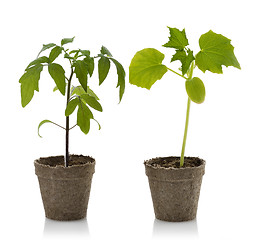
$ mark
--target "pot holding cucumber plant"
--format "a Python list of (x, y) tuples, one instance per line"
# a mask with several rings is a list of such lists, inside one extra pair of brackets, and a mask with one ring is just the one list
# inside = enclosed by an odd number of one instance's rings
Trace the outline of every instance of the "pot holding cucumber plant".
[[(96, 94), (90, 88), (88, 84), (88, 80), (93, 74), (96, 59), (98, 59), (98, 69), (99, 85), (103, 83), (108, 74), (111, 62), (116, 66), (118, 77), (119, 96), (121, 102), (125, 87), (125, 72), (121, 64), (114, 58), (106, 47), (102, 46), (99, 54), (95, 56), (91, 56), (90, 51), (78, 49), (74, 50), (68, 50), (65, 45), (73, 42), (74, 38), (64, 38), (59, 45), (53, 43), (45, 44), (39, 53), (36, 59), (27, 66), (24, 73), (19, 80), (21, 87), (21, 103), (23, 108), (32, 100), (35, 91), (39, 92), (39, 82), (41, 73), (44, 69), (48, 69), (49, 74), (56, 84), (55, 90), (65, 97), (65, 127), (59, 124), (47, 119), (40, 122), (38, 128), (38, 134), (40, 137), (39, 128), (46, 123), (50, 123), (61, 128), (65, 131), (65, 154), (60, 156), (42, 157), (34, 161), (35, 168), (35, 172), (38, 178), (42, 198), (46, 217), (51, 219), (60, 221), (81, 219), (86, 217), (87, 210), (91, 187), (92, 178), (95, 171), (95, 159), (88, 156), (69, 154), (69, 132), (77, 125), (84, 134), (88, 134), (90, 130), (90, 121), (95, 120), (100, 128), (100, 124), (95, 119), (91, 109), (102, 112), (102, 107)], [(64, 67), (55, 61), (60, 57), (66, 60), (69, 66), (67, 75)], [(76, 124), (70, 127), (70, 116), (76, 111)], [(49, 55), (45, 56), (39, 56), (46, 51), (49, 50)], [(73, 85), (74, 79), (78, 85)]]
[(178, 28), (169, 28), (170, 34), (169, 41), (163, 47), (174, 49), (174, 54), (171, 59), (171, 62), (176, 61), (180, 61), (181, 67), (179, 72), (172, 69), (163, 64), (165, 55), (159, 51), (153, 48), (146, 48), (136, 53), (131, 61), (129, 69), (129, 79), (130, 83), (149, 90), (155, 82), (163, 77), (165, 73), (170, 72), (184, 79), (187, 96), (187, 106), (185, 127), (181, 155), (173, 157), (159, 157), (148, 160), (144, 162), (146, 174), (148, 178), (149, 182), (155, 215), (157, 219), (175, 222), (192, 220), (196, 217), (201, 186), (203, 176), (205, 172), (205, 160), (197, 157), (185, 157), (185, 150), (189, 119), (190, 107), (192, 102), (199, 104), (204, 102), (206, 93), (203, 81), (198, 77), (193, 74), (196, 67), (205, 73), (207, 70), (213, 73), (223, 74), (222, 66), (232, 66), (240, 69), (240, 65), (234, 54), (234, 48), (231, 44), (231, 40), (220, 34), (217, 34), (211, 30), (200, 36), (199, 41), (200, 50), (195, 56), (192, 50), (188, 47), (189, 43), (184, 30), (180, 31)]

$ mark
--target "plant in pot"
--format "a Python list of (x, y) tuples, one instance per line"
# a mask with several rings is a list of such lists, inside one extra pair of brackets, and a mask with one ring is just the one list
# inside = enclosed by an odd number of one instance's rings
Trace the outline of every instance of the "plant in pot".
[[(19, 80), (21, 87), (21, 103), (24, 108), (32, 99), (35, 91), (39, 91), (39, 83), (40, 75), (43, 69), (47, 68), (49, 73), (56, 85), (53, 91), (59, 91), (64, 97), (66, 94), (66, 105), (65, 112), (66, 124), (64, 127), (50, 120), (45, 120), (41, 121), (38, 127), (38, 135), (41, 126), (46, 123), (51, 123), (65, 130), (65, 156), (44, 157), (34, 161), (36, 175), (38, 176), (39, 184), (46, 216), (48, 218), (56, 220), (76, 220), (86, 217), (92, 177), (95, 170), (95, 161), (92, 157), (80, 155), (73, 155), (69, 154), (69, 131), (78, 125), (83, 134), (88, 134), (90, 127), (90, 120), (95, 120), (91, 108), (96, 110), (102, 112), (102, 107), (96, 94), (88, 87), (88, 80), (93, 74), (95, 63), (95, 59), (98, 59), (98, 69), (99, 85), (103, 83), (109, 72), (111, 61), (116, 66), (118, 78), (119, 96), (120, 102), (124, 93), (125, 85), (125, 71), (121, 64), (114, 58), (106, 47), (102, 46), (99, 54), (94, 57), (90, 55), (90, 51), (78, 49), (74, 50), (68, 50), (65, 45), (73, 42), (74, 38), (63, 38), (60, 45), (52, 43), (44, 44), (36, 59), (29, 64), (24, 73)], [(68, 78), (63, 67), (54, 61), (60, 56), (63, 56), (69, 66)], [(77, 113), (76, 124), (70, 128), (69, 116), (77, 109)], [(45, 50), (50, 50), (49, 56), (40, 56)], [(79, 85), (73, 87), (72, 83), (75, 77)]]
[(175, 52), (170, 61), (180, 61), (181, 66), (179, 72), (173, 70), (162, 63), (164, 59), (165, 55), (159, 51), (153, 48), (146, 48), (136, 53), (131, 61), (129, 69), (129, 79), (130, 83), (149, 90), (155, 82), (163, 77), (164, 74), (169, 71), (179, 76), (185, 80), (185, 87), (188, 96), (185, 127), (181, 155), (180, 157), (162, 157), (154, 158), (144, 162), (145, 166), (146, 174), (148, 176), (152, 199), (156, 218), (165, 221), (185, 221), (194, 219), (196, 215), (201, 184), (205, 169), (205, 161), (197, 157), (185, 157), (185, 150), (189, 119), (191, 101), (199, 104), (204, 102), (205, 96), (205, 86), (201, 79), (193, 75), (193, 71), (197, 66), (204, 74), (207, 70), (213, 73), (223, 73), (222, 66), (232, 66), (240, 69), (240, 65), (234, 54), (234, 48), (231, 44), (229, 39), (220, 34), (217, 34), (210, 30), (199, 38), (200, 51), (195, 56), (192, 50), (188, 47), (189, 43), (184, 30), (180, 31), (178, 28), (169, 28), (170, 34), (169, 41), (163, 47), (175, 49)]

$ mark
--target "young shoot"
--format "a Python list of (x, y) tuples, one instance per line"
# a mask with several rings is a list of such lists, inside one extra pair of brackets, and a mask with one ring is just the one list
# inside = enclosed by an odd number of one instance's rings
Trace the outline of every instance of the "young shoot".
[(210, 30), (199, 38), (200, 51), (195, 56), (192, 50), (188, 47), (189, 43), (184, 28), (181, 32), (178, 28), (172, 28), (168, 27), (170, 32), (169, 40), (163, 47), (175, 49), (175, 52), (171, 59), (171, 62), (180, 60), (181, 64), (180, 72), (175, 71), (163, 64), (164, 54), (153, 48), (146, 48), (137, 52), (130, 63), (129, 72), (129, 79), (130, 83), (149, 90), (156, 81), (161, 79), (165, 73), (169, 71), (179, 76), (185, 80), (185, 88), (188, 96), (187, 105), (186, 119), (180, 162), (180, 168), (184, 165), (185, 148), (188, 128), (190, 107), (192, 101), (199, 104), (203, 103), (205, 99), (205, 87), (203, 81), (199, 78), (193, 75), (194, 68), (198, 67), (204, 74), (207, 70), (213, 73), (223, 73), (222, 69), (222, 65), (227, 67), (232, 66), (240, 69), (240, 65), (234, 54), (234, 47), (230, 44), (231, 40), (220, 34), (217, 34)]
[[(125, 88), (125, 71), (121, 64), (115, 59), (107, 48), (103, 46), (102, 47), (99, 54), (95, 56), (91, 56), (90, 51), (78, 49), (74, 50), (69, 50), (69, 48), (65, 48), (65, 45), (73, 42), (74, 38), (65, 38), (61, 40), (61, 44), (58, 45), (54, 43), (44, 44), (36, 59), (29, 64), (25, 70), (25, 72), (19, 80), (21, 87), (21, 103), (23, 108), (32, 100), (35, 91), (39, 92), (39, 81), (42, 70), (47, 69), (49, 74), (56, 84), (54, 91), (58, 90), (64, 97), (66, 94), (66, 107), (65, 111), (66, 123), (65, 127), (62, 126), (50, 120), (45, 120), (41, 121), (38, 127), (38, 135), (41, 126), (46, 123), (51, 123), (65, 130), (66, 134), (65, 168), (69, 166), (69, 131), (77, 125), (83, 133), (88, 134), (90, 129), (90, 120), (95, 120), (98, 124), (100, 130), (100, 125), (94, 118), (91, 108), (96, 110), (102, 112), (102, 107), (96, 94), (89, 88), (88, 83), (89, 78), (92, 77), (95, 66), (95, 59), (98, 59), (98, 68), (99, 86), (103, 83), (107, 76), (109, 71), (111, 62), (115, 65), (117, 71), (118, 79), (117, 87), (119, 87), (119, 99), (121, 101)], [(64, 68), (59, 64), (55, 62), (60, 55), (69, 62), (70, 75), (66, 76)], [(77, 109), (77, 121), (75, 125), (71, 127), (69, 125), (69, 116)], [(39, 56), (47, 50), (51, 50), (47, 56)], [(76, 78), (78, 86), (72, 85), (72, 81)]]

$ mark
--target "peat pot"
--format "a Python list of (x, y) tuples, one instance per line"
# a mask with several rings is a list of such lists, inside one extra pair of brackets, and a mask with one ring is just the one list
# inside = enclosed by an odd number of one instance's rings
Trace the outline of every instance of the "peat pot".
[(162, 158), (155, 158), (144, 162), (146, 173), (148, 177), (151, 193), (155, 215), (157, 219), (165, 221), (176, 222), (192, 220), (196, 218), (199, 197), (202, 180), (202, 177), (205, 172), (205, 161), (199, 158), (193, 157), (185, 157), (185, 162), (183, 167), (179, 168), (180, 157), (166, 157)]
[(70, 155), (69, 167), (64, 167), (64, 156), (56, 156), (38, 159), (34, 161), (35, 168), (35, 172), (38, 177), (38, 179), (46, 217), (50, 219), (64, 221), (81, 219), (86, 217), (87, 208), (89, 199), (92, 177), (95, 170), (95, 160), (91, 157), (79, 155)]

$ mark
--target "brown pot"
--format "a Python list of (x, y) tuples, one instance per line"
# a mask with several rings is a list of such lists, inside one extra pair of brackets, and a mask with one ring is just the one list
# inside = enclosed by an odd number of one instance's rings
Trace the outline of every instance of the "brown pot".
[(55, 220), (65, 221), (81, 219), (86, 217), (87, 208), (89, 199), (92, 177), (95, 170), (95, 160), (91, 157), (79, 155), (71, 155), (69, 165), (68, 167), (64, 167), (64, 156), (58, 156), (43, 158), (34, 161), (35, 168), (35, 172), (38, 177), (40, 188), (42, 198), (46, 217)]
[[(205, 161), (201, 159), (192, 157), (186, 157), (184, 167), (179, 168), (179, 157), (167, 157), (163, 158), (155, 158), (144, 162), (147, 176), (148, 176), (155, 214), (156, 218), (161, 220), (173, 222), (188, 221), (196, 218), (199, 197), (202, 180), (202, 177), (205, 172)], [(174, 167), (172, 163), (172, 162), (174, 162)]]

